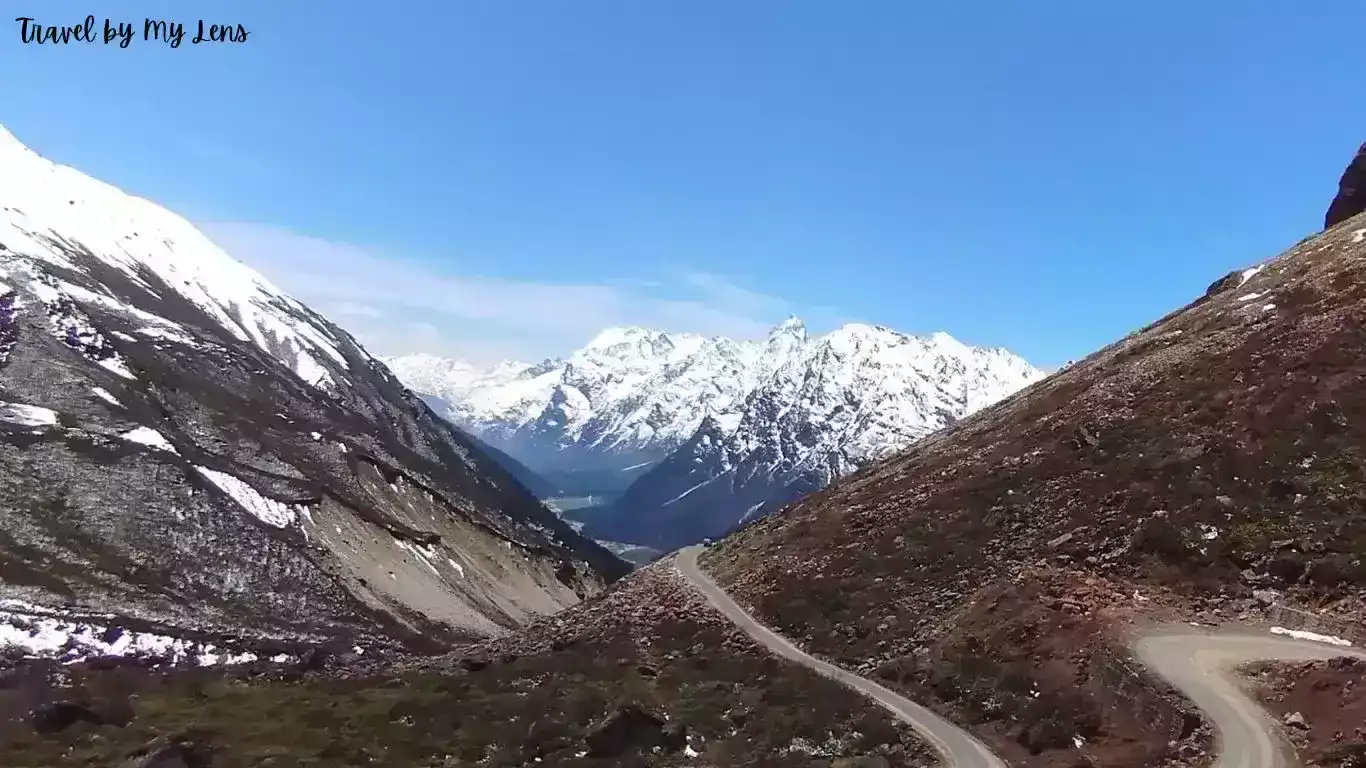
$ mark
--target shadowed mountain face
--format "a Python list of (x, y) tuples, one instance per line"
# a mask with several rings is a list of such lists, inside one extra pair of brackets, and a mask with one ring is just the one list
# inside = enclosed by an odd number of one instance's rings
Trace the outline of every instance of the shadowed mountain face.
[(1325, 228), (1330, 228), (1366, 210), (1366, 144), (1363, 144), (1344, 172), (1340, 180), (1338, 193), (1332, 201), (1325, 217)]
[(611, 554), (566, 527), (473, 441), (438, 417), (346, 333), (226, 255), (181, 218), (36, 155), (0, 129), (0, 575), (3, 597), (187, 631), (297, 638), (342, 634), (374, 638), (497, 635), (591, 595), (627, 568)]

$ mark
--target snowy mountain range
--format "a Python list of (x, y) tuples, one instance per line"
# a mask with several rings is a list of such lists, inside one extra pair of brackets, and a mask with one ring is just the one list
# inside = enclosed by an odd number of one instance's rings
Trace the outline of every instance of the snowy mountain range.
[(797, 318), (789, 318), (761, 340), (732, 340), (638, 328), (609, 328), (565, 359), (530, 365), (508, 362), (486, 369), (422, 354), (385, 361), (408, 386), (451, 403), (445, 416), (539, 472), (555, 475), (570, 470), (619, 473), (624, 493), (611, 510), (589, 513), (585, 532), (600, 538), (667, 549), (724, 531), (743, 519), (822, 486), (1018, 390), (1045, 374), (1006, 350), (969, 347), (942, 333), (919, 337), (865, 324), (851, 324), (814, 338)]
[[(35, 154), (0, 127), (0, 606), (26, 606), (32, 620), (99, 615), (102, 621), (221, 637), (320, 638), (341, 634), (383, 640), (497, 635), (583, 598), (625, 570), (622, 562), (560, 521), (470, 438), (436, 415), (348, 334), (216, 247), (182, 217)], [(0, 609), (0, 624), (25, 620)]]

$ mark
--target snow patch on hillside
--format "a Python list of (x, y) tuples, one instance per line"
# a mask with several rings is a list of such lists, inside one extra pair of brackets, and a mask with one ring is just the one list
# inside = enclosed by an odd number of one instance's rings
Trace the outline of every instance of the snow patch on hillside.
[[(149, 632), (137, 632), (86, 618), (75, 617), (60, 611), (15, 600), (0, 600), (0, 649), (17, 649), (28, 658), (51, 658), (69, 664), (100, 657), (140, 656), (162, 658), (174, 664), (192, 662), (200, 666), (233, 665), (257, 661), (259, 657), (253, 653), (235, 653), (219, 648), (214, 643), (202, 643)], [(276, 663), (288, 662), (292, 657), (280, 654), (269, 660)]]
[(141, 426), (120, 435), (122, 439), (147, 446), (155, 449), (177, 454), (179, 453), (172, 444), (159, 432), (150, 428)]
[(49, 409), (25, 404), (0, 401), (0, 421), (22, 427), (43, 427), (56, 426), (58, 422), (58, 413)]
[(115, 406), (122, 407), (122, 403), (118, 399), (105, 389), (101, 387), (92, 387), (91, 391), (98, 397), (108, 403)]
[(269, 525), (279, 528), (285, 528), (295, 523), (299, 515), (305, 508), (298, 505), (289, 505), (263, 496), (238, 478), (219, 471), (196, 465), (197, 471), (256, 518)]

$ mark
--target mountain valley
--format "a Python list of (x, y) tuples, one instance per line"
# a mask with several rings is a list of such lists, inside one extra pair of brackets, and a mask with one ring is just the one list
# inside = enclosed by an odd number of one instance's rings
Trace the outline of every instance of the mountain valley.
[(528, 366), (506, 362), (487, 370), (425, 355), (385, 360), (403, 382), (447, 405), (443, 415), (530, 467), (565, 496), (596, 496), (597, 503), (568, 513), (598, 540), (628, 542), (666, 551), (715, 535), (826, 484), (1041, 378), (1044, 374), (1005, 350), (967, 347), (942, 332), (923, 338), (863, 324), (849, 324), (822, 336), (810, 337), (802, 322), (790, 317), (761, 341), (737, 341), (637, 328), (610, 328), (567, 358)]
[[(1366, 734), (1349, 728), (1360, 664), (1366, 627), (1366, 339), (1366, 206), (1350, 166), (1322, 230), (1275, 258), (1223, 275), (1185, 306), (1048, 376), (1010, 353), (855, 323), (815, 337), (793, 319), (752, 343), (627, 327), (610, 329), (565, 360), (481, 370), (433, 358), (375, 359), (349, 334), (221, 251), (179, 216), (39, 156), (0, 132), (0, 711), (0, 763), (14, 767), (237, 768), (263, 765), (882, 768), (955, 764), (969, 768), (1194, 768), (1237, 749), (1229, 764), (1287, 765), (1297, 742), (1322, 765), (1352, 766), (1366, 751)], [(1290, 662), (1236, 668), (1212, 647), (1284, 648)], [(1245, 707), (1210, 679), (1242, 674), (1280, 725)], [(1189, 680), (1160, 672), (1162, 654), (1186, 664)], [(679, 545), (724, 532), (720, 542), (676, 551)]]

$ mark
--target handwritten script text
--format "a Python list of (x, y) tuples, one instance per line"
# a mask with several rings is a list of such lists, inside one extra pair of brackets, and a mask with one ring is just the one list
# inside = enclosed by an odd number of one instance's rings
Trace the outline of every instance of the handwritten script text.
[(115, 45), (126, 49), (136, 40), (162, 43), (171, 48), (178, 48), (186, 41), (187, 33), (193, 33), (187, 42), (191, 44), (214, 43), (244, 43), (248, 38), (248, 31), (242, 24), (228, 23), (210, 23), (199, 19), (187, 30), (186, 23), (148, 18), (140, 24), (106, 18), (101, 21), (91, 14), (78, 24), (58, 25), (41, 23), (33, 17), (17, 17), (21, 44), (50, 44), (61, 45), (77, 43)]

